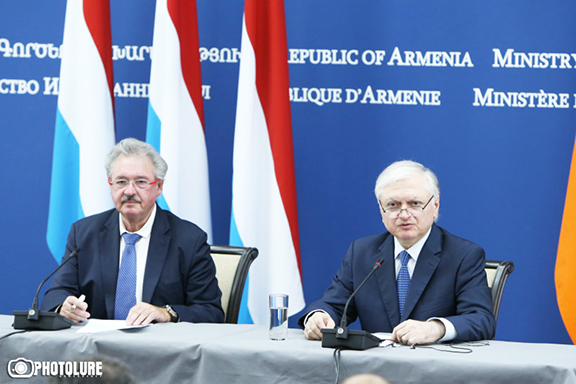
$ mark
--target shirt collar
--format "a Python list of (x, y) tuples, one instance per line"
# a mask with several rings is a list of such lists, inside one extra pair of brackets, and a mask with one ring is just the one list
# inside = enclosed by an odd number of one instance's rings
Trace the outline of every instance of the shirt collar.
[[(151, 234), (151, 232), (155, 217), (157, 209), (155, 204), (154, 204), (152, 212), (150, 216), (142, 228), (134, 233), (138, 233), (141, 237), (145, 238), (149, 238)], [(119, 218), (119, 229), (121, 237), (123, 233), (128, 232), (124, 224), (122, 219), (122, 215), (120, 213)]]
[(408, 249), (405, 249), (400, 243), (396, 237), (394, 237), (394, 252), (395, 258), (398, 258), (400, 253), (405, 250), (409, 253), (412, 258), (416, 261), (421, 251), (431, 232), (432, 226), (428, 231), (418, 242), (413, 245)]

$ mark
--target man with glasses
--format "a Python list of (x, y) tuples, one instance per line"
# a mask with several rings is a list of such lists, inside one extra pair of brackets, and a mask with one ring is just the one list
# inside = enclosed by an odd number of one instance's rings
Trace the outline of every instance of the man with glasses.
[(224, 322), (224, 315), (221, 306), (221, 293), (215, 277), (215, 266), (209, 253), (206, 234), (197, 226), (161, 209), (156, 203), (156, 199), (161, 196), (167, 164), (153, 147), (136, 139), (128, 138), (118, 143), (108, 154), (105, 165), (115, 209), (81, 219), (72, 225), (66, 248), (66, 255), (79, 248), (78, 256), (66, 263), (57, 273), (43, 300), (42, 307), (46, 310), (56, 310), (62, 315), (76, 322), (90, 318), (107, 319), (126, 319), (127, 325), (137, 325), (155, 322), (185, 321), (194, 322)]
[(492, 311), (491, 291), (488, 286), (485, 271), (485, 254), (483, 249), (471, 242), (455, 236), (435, 224), (438, 217), (440, 195), (438, 181), (434, 173), (420, 164), (412, 161), (400, 161), (389, 165), (376, 180), (375, 193), (386, 232), (354, 241), (343, 259), (340, 269), (322, 298), (309, 306), (300, 321), (307, 339), (318, 340), (322, 338), (321, 328), (333, 328), (340, 323), (346, 301), (369, 273), (378, 260), (383, 259), (382, 265), (356, 294), (348, 307), (347, 316), (350, 323), (359, 317), (362, 328), (370, 332), (391, 332), (394, 341), (410, 345), (425, 344), (441, 341), (468, 341), (494, 338), (495, 322)]

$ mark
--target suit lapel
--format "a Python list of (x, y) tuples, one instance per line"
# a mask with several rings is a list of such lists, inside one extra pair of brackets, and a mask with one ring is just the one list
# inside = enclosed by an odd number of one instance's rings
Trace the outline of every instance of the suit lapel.
[(410, 284), (409, 290), (406, 299), (403, 315), (401, 321), (408, 319), (412, 311), (415, 307), (440, 262), (441, 242), (441, 234), (436, 225), (433, 225), (432, 230), (428, 239), (424, 245), (419, 256)]
[(155, 220), (152, 229), (143, 283), (142, 300), (144, 302), (151, 303), (152, 297), (157, 285), (166, 259), (171, 238), (169, 234), (170, 226), (168, 222), (166, 212), (161, 209), (157, 205), (157, 210)]
[(100, 263), (106, 309), (109, 320), (114, 318), (114, 310), (116, 286), (119, 266), (120, 235), (119, 230), (119, 215), (118, 211), (114, 210), (107, 221), (103, 225), (99, 233), (99, 247), (98, 256)]
[(376, 273), (376, 277), (385, 309), (391, 325), (398, 324), (400, 318), (395, 273), (394, 248), (394, 238), (390, 234), (379, 248), (380, 253), (374, 257), (374, 262), (381, 257), (385, 258), (382, 267), (382, 273)]

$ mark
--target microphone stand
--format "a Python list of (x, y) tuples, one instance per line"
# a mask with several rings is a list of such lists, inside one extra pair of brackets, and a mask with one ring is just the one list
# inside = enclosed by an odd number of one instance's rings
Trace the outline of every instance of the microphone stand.
[(68, 258), (63, 262), (47, 277), (40, 283), (33, 301), (32, 307), (27, 311), (13, 311), (14, 319), (13, 329), (56, 330), (70, 328), (74, 322), (71, 320), (55, 312), (47, 311), (40, 311), (38, 307), (38, 299), (41, 288), (54, 274), (74, 257), (76, 258), (80, 249), (76, 249), (71, 252)]
[(363, 350), (379, 346), (382, 340), (366, 331), (360, 330), (350, 330), (347, 326), (347, 313), (348, 307), (354, 296), (359, 291), (378, 268), (380, 268), (384, 260), (382, 257), (379, 261), (377, 261), (370, 272), (357, 288), (356, 288), (348, 299), (345, 306), (341, 321), (340, 326), (334, 329), (327, 329), (329, 328), (320, 329), (323, 335), (322, 340), (322, 347), (327, 348), (335, 348), (344, 349)]

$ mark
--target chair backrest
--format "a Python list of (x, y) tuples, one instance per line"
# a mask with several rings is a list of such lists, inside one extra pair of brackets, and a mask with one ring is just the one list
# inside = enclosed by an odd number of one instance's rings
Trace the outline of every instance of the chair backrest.
[(210, 252), (216, 267), (216, 276), (220, 290), (222, 291), (222, 307), (225, 312), (225, 323), (237, 323), (240, 306), (245, 283), (249, 268), (254, 259), (258, 256), (258, 250), (255, 248), (211, 245)]
[(504, 288), (509, 275), (513, 272), (514, 268), (513, 262), (507, 261), (500, 261), (486, 260), (486, 264), (485, 269), (487, 276), (488, 285), (491, 289), (492, 293), (493, 309), (494, 317), (497, 323), (500, 306)]

